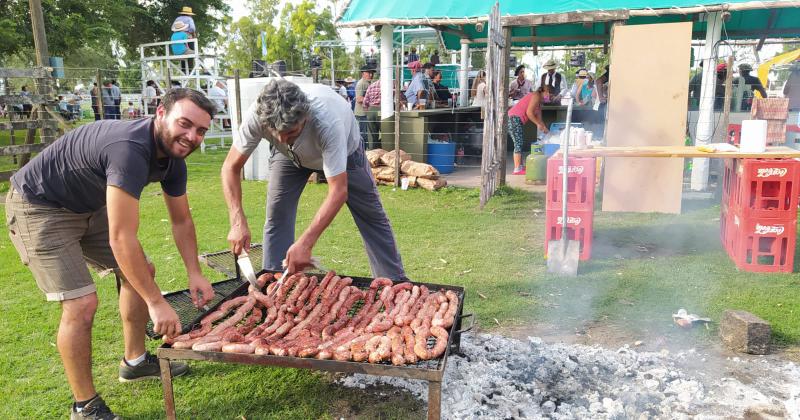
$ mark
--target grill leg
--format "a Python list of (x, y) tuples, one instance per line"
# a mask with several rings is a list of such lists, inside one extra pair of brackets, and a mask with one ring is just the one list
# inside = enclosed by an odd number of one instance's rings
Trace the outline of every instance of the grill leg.
[(437, 381), (429, 381), (428, 390), (428, 411), (427, 420), (440, 420), (441, 414), (441, 382)]
[(166, 418), (169, 420), (175, 420), (176, 416), (172, 380), (172, 376), (170, 367), (169, 359), (159, 358), (159, 362), (161, 373), (161, 380), (163, 389), (165, 409)]

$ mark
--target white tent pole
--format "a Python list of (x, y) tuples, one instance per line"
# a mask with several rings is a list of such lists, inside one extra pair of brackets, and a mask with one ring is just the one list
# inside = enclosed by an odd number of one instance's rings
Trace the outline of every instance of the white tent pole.
[(390, 25), (383, 25), (381, 29), (381, 65), (380, 69), (381, 97), (381, 119), (391, 118), (394, 112), (393, 77), (393, 56), (392, 52), (393, 38), (393, 27)]
[[(703, 51), (703, 66), (702, 81), (699, 105), (699, 113), (695, 138), (695, 145), (712, 143), (715, 129), (714, 108), (716, 80), (716, 48), (721, 36), (722, 23), (722, 12), (712, 12), (707, 15), (707, 27), (706, 42)], [(707, 190), (709, 174), (709, 158), (693, 158), (690, 188), (695, 191)]]
[(468, 106), (469, 102), (469, 89), (468, 82), (469, 60), (469, 45), (470, 41), (466, 39), (461, 39), (461, 63), (459, 78), (460, 93), (459, 94), (459, 106), (464, 107)]

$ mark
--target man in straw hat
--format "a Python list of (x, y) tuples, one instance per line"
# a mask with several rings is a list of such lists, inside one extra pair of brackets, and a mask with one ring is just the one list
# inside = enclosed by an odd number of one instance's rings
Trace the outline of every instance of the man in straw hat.
[(555, 95), (561, 94), (562, 88), (562, 81), (563, 77), (560, 73), (556, 72), (557, 64), (553, 59), (549, 59), (542, 67), (546, 72), (541, 76), (539, 85), (542, 86), (546, 85), (550, 86), (550, 91)]
[[(184, 6), (181, 10), (173, 23), (172, 30), (174, 32), (182, 31), (187, 33), (191, 39), (197, 36), (195, 23), (192, 17), (196, 14), (194, 14), (191, 7)], [(185, 25), (185, 27), (180, 27), (180, 29), (176, 29), (176, 24), (181, 23)]]

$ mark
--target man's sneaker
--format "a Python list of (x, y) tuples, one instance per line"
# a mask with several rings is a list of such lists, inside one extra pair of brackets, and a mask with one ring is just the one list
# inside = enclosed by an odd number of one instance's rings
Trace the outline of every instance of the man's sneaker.
[(95, 420), (118, 420), (121, 418), (114, 414), (99, 395), (97, 395), (84, 406), (80, 412), (78, 412), (75, 404), (73, 404), (71, 412), (70, 420), (84, 420), (88, 419)]
[[(129, 382), (150, 379), (160, 379), (160, 368), (157, 356), (153, 355), (148, 352), (145, 357), (145, 360), (135, 366), (129, 365), (123, 358), (122, 363), (119, 368), (119, 382)], [(187, 364), (182, 362), (170, 362), (171, 373), (173, 377), (180, 376), (186, 374), (189, 369)]]
[(525, 167), (515, 169), (512, 173), (512, 175), (525, 175), (526, 173)]

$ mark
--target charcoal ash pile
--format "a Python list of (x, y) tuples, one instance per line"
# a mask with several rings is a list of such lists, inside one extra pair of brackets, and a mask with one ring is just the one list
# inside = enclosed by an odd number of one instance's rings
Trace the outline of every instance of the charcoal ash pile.
[[(670, 419), (743, 417), (746, 411), (758, 410), (784, 417), (796, 416), (800, 397), (800, 368), (789, 362), (776, 367), (772, 362), (734, 358), (727, 361), (746, 370), (750, 369), (754, 380), (743, 383), (734, 378), (711, 379), (708, 375), (682, 367), (682, 362), (702, 358), (700, 354), (690, 351), (677, 354), (638, 352), (626, 347), (615, 351), (593, 346), (543, 343), (540, 338), (530, 337), (524, 341), (486, 334), (464, 334), (461, 343), (461, 355), (450, 355), (442, 385), (442, 417), (448, 419), (508, 419), (512, 418), (597, 419), (661, 418)], [(355, 374), (340, 380), (345, 386), (365, 388), (374, 385), (390, 385), (406, 389), (422, 401), (427, 400), (427, 382), (423, 381)]]

